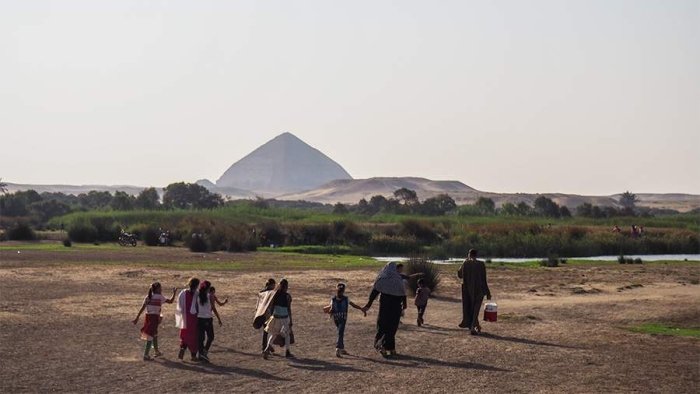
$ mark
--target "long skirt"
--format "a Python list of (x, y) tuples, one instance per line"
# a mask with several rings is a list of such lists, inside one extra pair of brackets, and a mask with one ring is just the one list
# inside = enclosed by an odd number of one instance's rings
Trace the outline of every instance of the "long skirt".
[(161, 316), (156, 314), (145, 314), (144, 324), (140, 331), (141, 333), (141, 338), (144, 340), (151, 341), (158, 336), (158, 326), (161, 320)]
[(463, 283), (462, 288), (462, 302), (463, 316), (462, 325), (471, 330), (475, 328), (478, 324), (478, 315), (483, 301), (484, 295), (482, 294), (470, 294), (469, 290)]
[(198, 320), (197, 315), (189, 313), (192, 302), (195, 302), (193, 293), (187, 290), (186, 295), (183, 313), (185, 321), (185, 328), (181, 329), (179, 335), (181, 341), (180, 344), (180, 348), (187, 348), (192, 354), (196, 354), (199, 349), (199, 339)]
[[(197, 316), (186, 312), (186, 328), (180, 330), (179, 336), (181, 341), (180, 346), (182, 348), (187, 348), (190, 352), (195, 353), (197, 352), (199, 347), (198, 342), (198, 320)], [(186, 310), (189, 311), (189, 308)]]
[(377, 322), (377, 332), (375, 338), (375, 347), (390, 351), (395, 351), (395, 336), (398, 329), (403, 308), (402, 302), (403, 297), (389, 295), (382, 293), (380, 296), (380, 304)]

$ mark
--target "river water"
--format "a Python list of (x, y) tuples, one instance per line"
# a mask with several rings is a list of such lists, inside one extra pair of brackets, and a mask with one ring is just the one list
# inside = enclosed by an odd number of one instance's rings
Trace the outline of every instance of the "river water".
[[(644, 261), (693, 261), (700, 262), (700, 254), (673, 254), (669, 255), (625, 255), (626, 258), (640, 258)], [(489, 258), (493, 262), (498, 262), (521, 263), (539, 260), (543, 258), (530, 257), (526, 258), (514, 258)], [(591, 257), (577, 257), (565, 258), (569, 260), (608, 261), (617, 261), (618, 256), (593, 256)], [(431, 260), (431, 262), (438, 264), (461, 264), (465, 259), (460, 259), (452, 258), (447, 260)], [(375, 257), (376, 260), (384, 262), (397, 261), (405, 261), (410, 258), (405, 257)], [(485, 260), (489, 257), (479, 257), (480, 260)]]

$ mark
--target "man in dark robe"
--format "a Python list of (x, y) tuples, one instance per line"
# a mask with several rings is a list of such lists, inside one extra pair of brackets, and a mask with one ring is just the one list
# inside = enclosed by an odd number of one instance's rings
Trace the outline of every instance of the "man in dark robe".
[(480, 326), (478, 322), (478, 316), (484, 296), (490, 301), (491, 295), (487, 282), (485, 265), (483, 261), (477, 260), (477, 250), (471, 249), (466, 260), (458, 271), (458, 276), (462, 281), (462, 303), (463, 317), (459, 327), (464, 328), (469, 328), (472, 335), (477, 335), (480, 331)]

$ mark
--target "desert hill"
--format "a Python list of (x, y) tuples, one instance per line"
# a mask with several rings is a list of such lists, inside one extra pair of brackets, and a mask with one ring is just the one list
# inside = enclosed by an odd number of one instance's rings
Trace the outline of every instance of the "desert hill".
[[(496, 193), (480, 191), (457, 181), (436, 181), (423, 178), (409, 177), (380, 177), (376, 178), (332, 181), (318, 188), (302, 192), (282, 195), (277, 199), (290, 200), (301, 200), (326, 203), (338, 203), (353, 204), (364, 198), (368, 200), (374, 195), (393, 196), (393, 192), (398, 189), (404, 187), (415, 191), (421, 200), (445, 193), (450, 195), (460, 205), (473, 203), (480, 197), (492, 198), (498, 207), (508, 202), (516, 204), (520, 202), (525, 202), (532, 206), (536, 198), (543, 195), (550, 198), (558, 204), (573, 209), (584, 203), (588, 203), (600, 206), (616, 206), (620, 195), (604, 196), (591, 196), (557, 193), (544, 193), (540, 194), (526, 193)], [(638, 205), (653, 208), (672, 209), (684, 212), (700, 207), (700, 195), (682, 194), (661, 194), (646, 193), (637, 195), (639, 200)]]

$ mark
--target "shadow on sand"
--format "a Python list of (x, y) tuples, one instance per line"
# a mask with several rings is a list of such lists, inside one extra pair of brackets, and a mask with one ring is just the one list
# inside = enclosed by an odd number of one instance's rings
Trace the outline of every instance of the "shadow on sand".
[(460, 303), (462, 302), (461, 298), (454, 297), (450, 296), (438, 295), (433, 295), (431, 298), (438, 301), (442, 301), (456, 303)]
[(263, 371), (238, 367), (230, 367), (218, 365), (211, 363), (206, 364), (202, 363), (195, 364), (163, 359), (162, 363), (165, 367), (189, 371), (220, 375), (240, 375), (262, 379), (280, 381), (289, 381), (289, 379), (279, 377)]
[(475, 337), (480, 337), (490, 339), (506, 341), (523, 344), (530, 345), (546, 346), (563, 348), (572, 349), (577, 349), (577, 347), (570, 346), (534, 340), (523, 338), (512, 337), (496, 335), (496, 334), (482, 332), (482, 333)]
[(512, 371), (483, 364), (467, 362), (448, 361), (409, 355), (397, 355), (389, 359), (363, 357), (359, 356), (356, 358), (375, 363), (385, 364), (402, 367), (417, 368), (425, 368), (427, 366), (445, 367), (461, 369), (479, 370), (503, 372), (512, 372)]
[(349, 366), (335, 363), (322, 360), (306, 358), (294, 358), (289, 360), (289, 366), (295, 368), (316, 371), (329, 372), (333, 371), (348, 372), (366, 372), (368, 371)]

